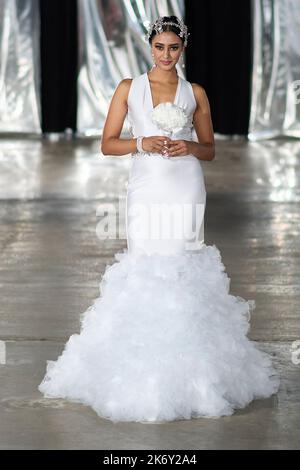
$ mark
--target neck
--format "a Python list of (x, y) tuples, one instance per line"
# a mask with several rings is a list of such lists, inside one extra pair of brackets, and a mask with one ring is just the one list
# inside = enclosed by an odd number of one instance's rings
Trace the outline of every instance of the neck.
[(171, 82), (175, 80), (178, 75), (176, 67), (171, 68), (173, 69), (167, 70), (163, 70), (157, 66), (150, 71), (149, 75), (156, 78), (158, 81), (167, 82)]

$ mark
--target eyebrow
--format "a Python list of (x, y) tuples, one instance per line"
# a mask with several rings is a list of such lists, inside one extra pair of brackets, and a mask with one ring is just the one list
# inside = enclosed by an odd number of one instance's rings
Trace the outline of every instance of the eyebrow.
[[(157, 42), (154, 44), (159, 45), (166, 45), (163, 43)], [(170, 45), (171, 46), (180, 44), (178, 43), (173, 43), (168, 45)]]

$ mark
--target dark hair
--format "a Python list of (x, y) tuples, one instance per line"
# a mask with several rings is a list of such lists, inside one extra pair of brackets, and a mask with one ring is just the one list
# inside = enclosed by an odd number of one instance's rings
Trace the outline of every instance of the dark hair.
[[(181, 31), (179, 26), (178, 17), (173, 15), (169, 16), (163, 16), (163, 21), (171, 21), (178, 24), (178, 26), (172, 25), (162, 25), (163, 32), (173, 32), (182, 40), (182, 44), (184, 42), (184, 38), (180, 37), (179, 35), (180, 31)], [(151, 45), (153, 37), (158, 33), (156, 32), (154, 28), (149, 38), (149, 44)]]

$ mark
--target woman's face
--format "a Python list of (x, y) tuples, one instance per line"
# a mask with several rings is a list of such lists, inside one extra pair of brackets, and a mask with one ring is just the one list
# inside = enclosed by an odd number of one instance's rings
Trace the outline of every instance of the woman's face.
[(164, 33), (157, 34), (153, 37), (151, 45), (151, 51), (154, 56), (154, 61), (157, 66), (164, 70), (169, 70), (175, 66), (179, 59), (184, 46), (181, 38), (177, 36), (174, 32), (162, 32)]

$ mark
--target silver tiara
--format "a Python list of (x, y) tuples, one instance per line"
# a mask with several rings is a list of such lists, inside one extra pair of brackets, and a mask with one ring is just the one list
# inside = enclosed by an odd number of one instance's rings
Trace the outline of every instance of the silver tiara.
[(163, 25), (173, 25), (179, 27), (180, 31), (179, 36), (184, 39), (184, 46), (187, 46), (187, 39), (190, 34), (187, 27), (184, 23), (182, 19), (178, 18), (178, 23), (177, 23), (170, 21), (163, 21), (163, 17), (159, 17), (158, 19), (150, 24), (147, 34), (145, 36), (146, 41), (149, 41), (151, 35), (154, 29), (158, 34), (163, 32)]

